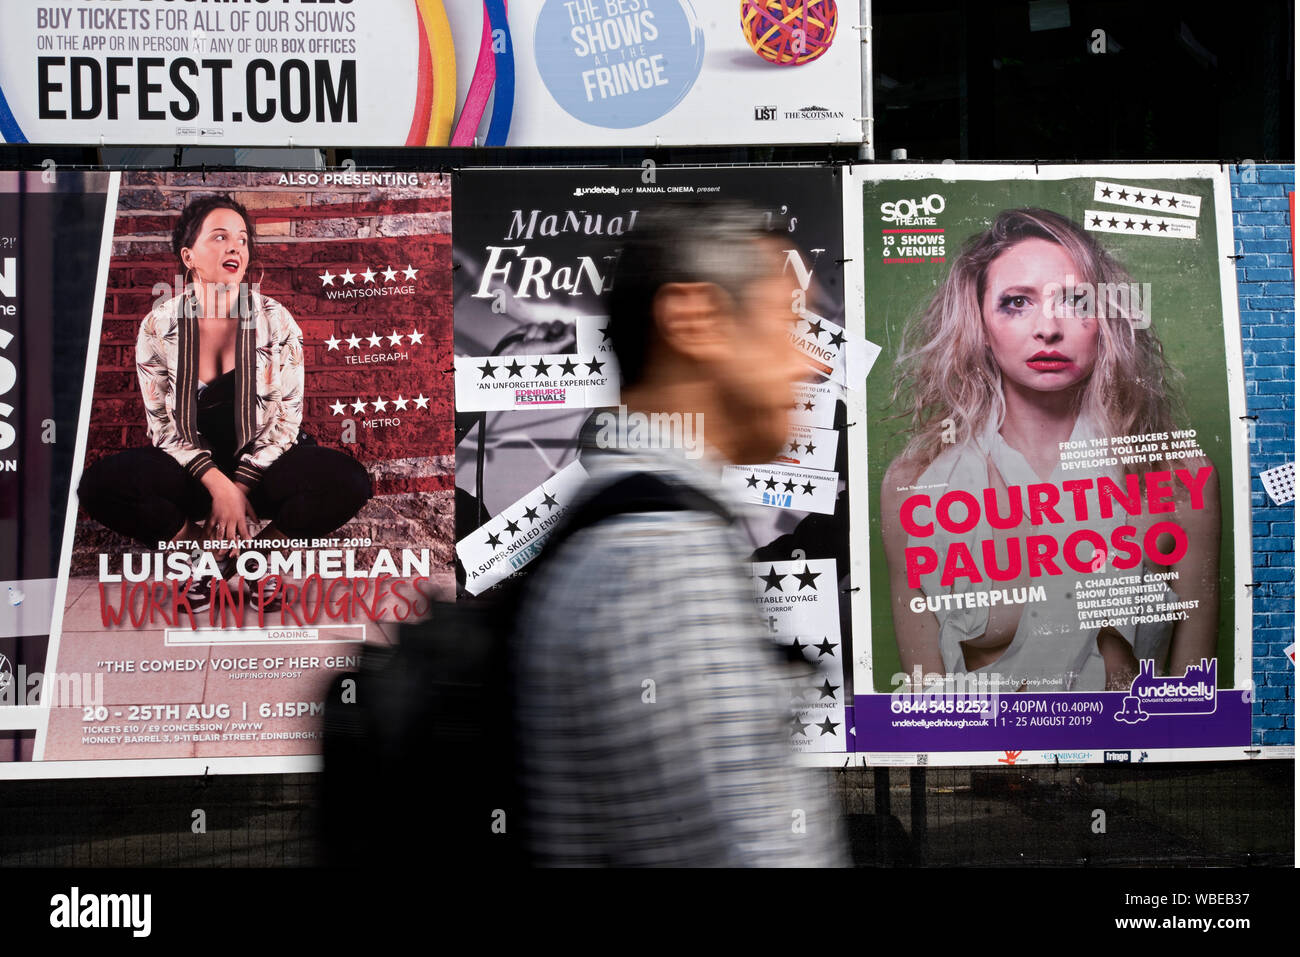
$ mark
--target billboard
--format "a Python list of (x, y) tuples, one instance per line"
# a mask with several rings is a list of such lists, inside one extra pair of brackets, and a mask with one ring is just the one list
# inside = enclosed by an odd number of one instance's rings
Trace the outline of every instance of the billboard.
[(0, 18), (0, 140), (11, 143), (154, 144), (220, 146), (590, 146), (859, 141), (861, 137), (858, 5), (827, 0), (753, 0), (739, 5), (680, 0), (499, 0), (445, 4), (438, 0), (381, 0), (234, 5), (166, 4), (145, 0), (119, 0), (113, 4), (63, 5), (6, 4)]
[[(790, 442), (776, 461), (724, 468), (722, 480), (742, 512), (755, 596), (755, 625), (805, 663), (807, 674), (790, 690), (796, 718), (790, 729), (791, 746), (800, 753), (827, 754), (851, 750), (845, 707), (851, 693), (852, 593), (848, 588), (854, 555), (847, 464), (859, 451), (862, 389), (845, 385), (845, 369), (861, 370), (859, 312), (846, 297), (842, 175), (831, 168), (703, 168), (656, 171), (575, 169), (462, 170), (454, 192), (457, 569), (462, 594), (481, 595), (512, 575), (524, 574), (586, 479), (580, 435), (608, 427), (626, 432), (628, 411), (620, 408), (617, 363), (603, 330), (608, 322), (601, 293), (612, 279), (621, 241), (647, 212), (664, 204), (704, 200), (741, 201), (759, 209), (784, 252), (783, 275), (791, 285), (791, 339), (809, 355), (809, 380), (799, 384)], [(688, 417), (663, 441), (695, 458), (703, 454)]]
[[(384, 643), (431, 599), (484, 594), (528, 568), (586, 480), (580, 435), (609, 424), (628, 435), (602, 298), (624, 239), (655, 206), (705, 198), (755, 204), (782, 245), (791, 298), (790, 336), (808, 361), (786, 448), (774, 461), (728, 466), (722, 479), (740, 503), (758, 626), (808, 667), (791, 689), (790, 745), (810, 763), (963, 765), (1242, 758), (1251, 741), (1250, 513), (1243, 377), (1226, 183), (1217, 168), (1177, 167), (796, 167), (464, 170), (459, 173), (18, 173), (0, 176), (0, 461), (5, 549), (0, 556), (0, 777), (313, 769), (323, 691), (367, 643)], [(195, 276), (231, 269), (233, 298), (189, 306)]]
[(1240, 335), (1236, 305), (1227, 178), (1217, 167), (938, 167), (860, 171), (867, 336), (883, 345), (881, 369), (869, 384), (865, 495), (870, 525), (870, 657), (859, 662), (855, 709), (861, 749), (966, 764), (1039, 760), (1102, 761), (1112, 750), (1135, 749), (1170, 758), (1238, 756), (1250, 743), (1250, 530)]
[[(58, 441), (77, 450), (52, 492), (70, 503), (59, 536), (61, 558), (46, 645), (11, 672), (16, 707), (0, 711), (22, 741), (9, 750), (1, 773), (27, 776), (186, 773), (200, 763), (228, 771), (314, 767), (325, 688), (339, 672), (355, 670), (362, 646), (389, 642), (399, 622), (421, 615), (432, 598), (451, 593), (452, 516), (450, 179), (433, 174), (331, 174), (143, 173), (101, 175), (100, 216), (89, 221), (80, 317), (90, 336), (66, 374), (86, 372), (78, 422)], [(34, 267), (54, 249), (48, 223), (30, 209), (5, 223)], [(59, 273), (32, 268), (23, 280), (52, 302)], [(58, 254), (77, 256), (60, 235)]]
[(0, 752), (0, 761), (29, 760), (35, 743), (34, 725), (26, 709), (39, 703), (39, 681), (28, 682), (28, 675), (44, 675), (79, 418), (82, 413), (82, 387), (110, 176), (105, 173), (0, 173), (0, 544)]

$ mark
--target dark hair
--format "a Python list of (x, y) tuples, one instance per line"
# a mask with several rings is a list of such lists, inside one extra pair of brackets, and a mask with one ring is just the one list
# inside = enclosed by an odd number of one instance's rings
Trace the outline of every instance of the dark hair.
[(634, 229), (622, 247), (605, 303), (610, 317), (608, 330), (623, 385), (634, 385), (643, 378), (654, 333), (653, 307), (657, 292), (663, 285), (678, 282), (706, 282), (718, 285), (738, 302), (742, 301), (752, 280), (763, 271), (755, 266), (755, 243), (770, 239), (760, 212), (746, 204), (730, 201), (713, 203), (691, 202), (674, 203), (638, 216)]
[(197, 240), (200, 229), (207, 216), (213, 211), (221, 209), (229, 209), (240, 215), (244, 222), (248, 233), (248, 259), (250, 264), (256, 257), (256, 247), (253, 224), (246, 208), (228, 195), (218, 194), (204, 197), (191, 202), (183, 211), (173, 230), (172, 243), (174, 253), (180, 260), (182, 248), (192, 248)]

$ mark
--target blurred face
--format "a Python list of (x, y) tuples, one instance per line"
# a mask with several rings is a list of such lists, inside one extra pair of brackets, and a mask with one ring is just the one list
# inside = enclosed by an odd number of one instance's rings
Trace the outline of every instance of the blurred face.
[(1031, 238), (1018, 243), (993, 260), (988, 267), (981, 309), (986, 338), (1005, 380), (1034, 391), (1053, 392), (1067, 389), (1086, 381), (1096, 365), (1099, 332), (1097, 319), (1077, 317), (1071, 303), (1061, 300), (1069, 277), (1079, 277), (1080, 271), (1064, 248), (1046, 239)]
[(192, 247), (182, 248), (182, 260), (193, 272), (196, 279), (209, 284), (223, 284), (228, 287), (237, 287), (243, 280), (249, 262), (249, 237), (246, 223), (240, 214), (230, 209), (215, 209), (204, 218)]
[(756, 256), (756, 265), (763, 278), (753, 280), (729, 321), (731, 356), (717, 368), (719, 393), (728, 412), (739, 463), (767, 462), (776, 455), (788, 439), (791, 407), (794, 401), (793, 384), (807, 377), (808, 367), (790, 339), (793, 314), (791, 310), (792, 280), (782, 276), (780, 258), (774, 252), (768, 257)]

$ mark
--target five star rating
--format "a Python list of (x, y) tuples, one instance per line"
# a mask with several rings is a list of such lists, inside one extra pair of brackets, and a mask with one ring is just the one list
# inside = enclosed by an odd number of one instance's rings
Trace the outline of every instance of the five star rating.
[[(575, 362), (571, 357), (561, 356), (562, 361), (547, 361), (545, 356), (534, 362), (520, 363), (517, 358), (508, 363), (501, 361), (495, 364), (489, 359), (476, 367), (480, 375), (480, 382), (484, 379), (497, 379), (497, 373), (501, 371), (503, 379), (514, 378), (552, 378), (551, 368), (560, 370), (553, 375), (558, 379), (565, 376), (594, 375), (602, 375), (606, 363), (598, 361), (594, 355), (588, 362)], [(579, 374), (579, 367), (585, 367), (585, 372)]]
[(1186, 216), (1199, 217), (1201, 201), (1200, 196), (1144, 186), (1129, 185), (1100, 181), (1095, 181), (1092, 201), (1135, 208), (1164, 211)]
[(397, 282), (399, 275), (408, 281), (414, 280), (420, 270), (413, 268), (409, 263), (404, 270), (397, 270), (389, 266), (378, 272), (368, 267), (362, 273), (353, 273), (349, 267), (339, 274), (331, 273), (328, 269), (318, 275), (323, 287), (335, 285), (337, 279), (340, 286), (353, 285), (359, 280), (364, 284), (379, 284)]
[[(1086, 230), (1094, 232), (1152, 236), (1161, 238), (1196, 239), (1196, 218), (1200, 213), (1201, 197), (1146, 186), (1095, 181), (1092, 199), (1095, 203), (1128, 208), (1120, 211), (1111, 210), (1085, 209), (1084, 224)], [(1155, 211), (1166, 215), (1152, 215)]]
[(391, 405), (393, 412), (405, 411), (428, 410), (430, 399), (421, 392), (417, 397), (408, 399), (399, 394), (395, 399), (385, 400), (382, 395), (373, 400), (357, 399), (350, 403), (336, 401), (330, 405), (331, 413), (336, 416), (349, 415), (349, 406), (352, 414), (367, 415), (367, 406), (371, 407), (374, 413), (387, 413)]
[(424, 334), (417, 329), (412, 329), (410, 333), (403, 334), (395, 330), (385, 336), (372, 331), (368, 336), (358, 336), (354, 334), (341, 339), (334, 335), (323, 341), (328, 351), (339, 351), (345, 343), (348, 350), (368, 348), (384, 348), (401, 347), (405, 338), (411, 346), (423, 344)]

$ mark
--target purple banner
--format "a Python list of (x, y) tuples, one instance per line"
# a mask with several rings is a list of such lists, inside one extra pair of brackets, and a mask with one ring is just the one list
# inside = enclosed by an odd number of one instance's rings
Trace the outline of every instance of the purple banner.
[[(1213, 695), (1213, 710), (1207, 713), (1146, 713), (1132, 695), (1121, 692), (1058, 694), (1011, 693), (1000, 696), (927, 694), (856, 695), (854, 706), (854, 722), (870, 729), (871, 752), (905, 752), (1100, 749), (1195, 748), (1243, 746), (1249, 741), (1250, 691), (1219, 689)], [(1134, 720), (1139, 712), (1147, 717)]]

